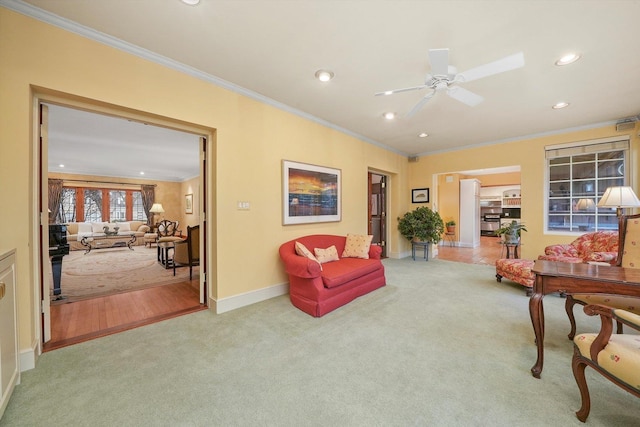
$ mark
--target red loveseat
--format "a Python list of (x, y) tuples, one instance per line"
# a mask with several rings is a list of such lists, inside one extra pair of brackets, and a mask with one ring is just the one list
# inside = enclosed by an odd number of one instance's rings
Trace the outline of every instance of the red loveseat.
[[(320, 317), (348, 303), (358, 297), (386, 285), (385, 272), (380, 259), (381, 247), (371, 244), (369, 251), (369, 259), (355, 258), (343, 258), (342, 255), (345, 247), (346, 237), (333, 235), (309, 235), (285, 243), (280, 246), (279, 253), (289, 277), (290, 297), (292, 304), (301, 310), (315, 317)], [(324, 249), (334, 245), (337, 250), (340, 260), (321, 264), (296, 253), (295, 242), (300, 242), (313, 252), (315, 247)]]

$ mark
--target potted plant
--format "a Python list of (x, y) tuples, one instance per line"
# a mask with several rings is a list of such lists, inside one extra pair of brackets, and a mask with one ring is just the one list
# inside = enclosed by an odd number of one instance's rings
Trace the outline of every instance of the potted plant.
[(405, 213), (403, 217), (398, 217), (398, 229), (402, 236), (411, 241), (417, 241), (434, 243), (439, 241), (444, 231), (444, 223), (439, 214), (426, 207), (419, 207), (413, 211)]
[(456, 229), (456, 223), (454, 220), (450, 220), (445, 223), (445, 224), (447, 231), (447, 233), (455, 233)]
[(522, 224), (514, 220), (512, 222), (501, 227), (495, 231), (497, 236), (503, 236), (504, 242), (508, 244), (516, 244), (519, 242), (522, 231), (527, 231), (526, 227)]

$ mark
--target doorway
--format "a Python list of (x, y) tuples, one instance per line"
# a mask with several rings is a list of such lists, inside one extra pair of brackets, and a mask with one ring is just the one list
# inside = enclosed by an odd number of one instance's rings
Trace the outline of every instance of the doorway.
[(382, 250), (381, 257), (387, 257), (386, 244), (387, 237), (386, 232), (387, 227), (386, 220), (386, 198), (387, 176), (376, 173), (368, 172), (368, 234), (373, 236), (372, 243), (381, 246)]
[[(206, 183), (206, 165), (208, 146), (211, 140), (211, 133), (204, 131), (195, 132), (188, 126), (182, 124), (152, 123), (146, 118), (142, 122), (139, 115), (112, 109), (106, 114), (101, 107), (94, 110), (93, 105), (66, 105), (65, 100), (36, 99), (37, 105), (44, 107), (39, 118), (37, 150), (39, 169), (38, 189), (40, 212), (44, 212), (39, 241), (40, 263), (40, 282), (38, 292), (42, 296), (43, 308), (41, 337), (40, 341), (44, 351), (133, 328), (191, 312), (207, 309), (207, 285), (205, 281), (207, 265), (205, 247), (207, 236), (205, 217), (208, 195)], [(200, 244), (203, 257), (200, 262), (199, 274), (191, 280), (95, 298), (86, 299), (68, 304), (50, 305), (50, 267), (47, 251), (49, 244), (45, 209), (48, 205), (48, 177), (51, 167), (49, 163), (49, 144), (50, 136), (46, 111), (47, 104), (80, 110), (87, 114), (116, 117), (122, 121), (139, 121), (144, 125), (139, 128), (157, 129), (165, 128), (191, 135), (196, 140), (192, 153), (195, 159), (195, 176), (191, 178), (195, 185), (182, 186), (175, 196), (180, 203), (186, 195), (190, 196), (192, 213), (191, 225), (200, 225), (201, 235)], [(109, 149), (128, 156), (134, 149), (126, 136), (121, 142), (112, 145)], [(181, 229), (186, 231), (189, 221), (184, 221)], [(140, 252), (145, 245), (132, 247)], [(140, 138), (140, 135), (131, 135), (131, 138)], [(105, 201), (104, 210), (110, 209)], [(114, 166), (123, 162), (113, 161)], [(152, 157), (143, 154), (141, 158)], [(128, 207), (127, 216), (132, 208)], [(52, 334), (56, 341), (52, 343)], [(178, 211), (185, 212), (181, 207)]]

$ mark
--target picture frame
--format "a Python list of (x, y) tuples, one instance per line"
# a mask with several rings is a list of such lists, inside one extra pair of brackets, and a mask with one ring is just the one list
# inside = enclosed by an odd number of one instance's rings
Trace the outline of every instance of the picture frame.
[(185, 214), (193, 214), (193, 194), (186, 194), (185, 197)]
[(327, 167), (291, 161), (282, 160), (282, 181), (283, 225), (303, 224), (325, 222), (341, 222), (341, 170)]
[(416, 189), (412, 189), (411, 192), (412, 199), (412, 203), (428, 203), (429, 201), (429, 188), (420, 188)]

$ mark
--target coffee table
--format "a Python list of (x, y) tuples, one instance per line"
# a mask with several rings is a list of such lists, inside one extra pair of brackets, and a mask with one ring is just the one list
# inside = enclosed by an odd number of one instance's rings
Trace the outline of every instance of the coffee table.
[(85, 236), (81, 239), (81, 245), (85, 247), (85, 255), (93, 250), (100, 249), (126, 247), (131, 250), (135, 250), (132, 247), (135, 243), (137, 239), (134, 232), (123, 232), (113, 235), (109, 235), (102, 233), (98, 233)]

